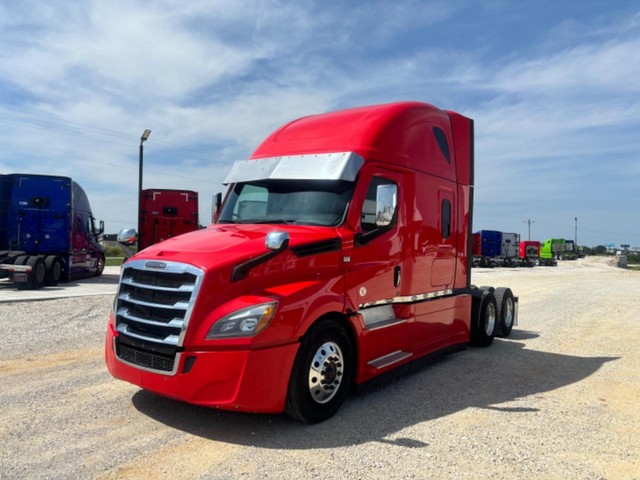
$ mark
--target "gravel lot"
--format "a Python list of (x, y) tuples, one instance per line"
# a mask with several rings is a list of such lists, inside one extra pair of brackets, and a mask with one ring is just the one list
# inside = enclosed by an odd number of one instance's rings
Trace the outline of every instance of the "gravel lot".
[(154, 396), (110, 377), (103, 363), (103, 335), (112, 297), (96, 296), (0, 304), (0, 320), (3, 331), (0, 358), (0, 478), (162, 479), (189, 478), (234, 479), (238, 478), (415, 479), (541, 478), (554, 479), (640, 479), (640, 272), (615, 268), (598, 259), (582, 259), (552, 268), (473, 270), (476, 285), (510, 286), (520, 298), (519, 325), (508, 340), (497, 339), (489, 350), (470, 348), (367, 394), (351, 396), (335, 418), (315, 426), (300, 425), (283, 416), (238, 414), (195, 407)]

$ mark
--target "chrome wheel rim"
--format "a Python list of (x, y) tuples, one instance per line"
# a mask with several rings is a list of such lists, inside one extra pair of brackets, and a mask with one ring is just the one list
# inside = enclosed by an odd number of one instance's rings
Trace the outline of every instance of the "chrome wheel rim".
[(496, 306), (492, 303), (488, 303), (487, 307), (485, 319), (485, 332), (487, 336), (491, 336), (494, 332), (496, 321)]
[(510, 327), (512, 325), (514, 316), (514, 309), (513, 300), (510, 298), (508, 298), (505, 304), (505, 312), (504, 323), (506, 327)]
[(309, 371), (308, 380), (309, 391), (312, 398), (316, 403), (323, 404), (329, 402), (337, 393), (343, 380), (344, 368), (344, 357), (339, 345), (334, 342), (326, 342), (318, 348), (312, 360)]

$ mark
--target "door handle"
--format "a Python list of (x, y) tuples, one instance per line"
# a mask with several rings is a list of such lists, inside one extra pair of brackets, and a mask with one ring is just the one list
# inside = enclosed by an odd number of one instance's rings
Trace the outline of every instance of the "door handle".
[(401, 282), (401, 267), (399, 266), (395, 266), (394, 269), (394, 285), (395, 287), (399, 287)]

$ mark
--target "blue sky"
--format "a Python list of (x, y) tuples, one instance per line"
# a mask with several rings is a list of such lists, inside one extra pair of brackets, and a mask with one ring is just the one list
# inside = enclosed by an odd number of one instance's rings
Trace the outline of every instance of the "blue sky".
[(528, 235), (526, 220), (532, 220), (531, 239), (574, 238), (575, 216), (578, 220), (578, 243), (593, 246), (606, 243), (640, 245), (640, 3), (633, 1), (598, 2), (572, 1), (325, 1), (155, 0), (0, 1), (0, 173), (39, 173), (71, 176), (87, 190), (96, 217), (105, 221), (108, 233), (136, 224), (139, 141), (143, 129), (153, 130), (144, 150), (144, 188), (190, 189), (200, 193), (201, 223), (208, 223), (212, 195), (225, 188), (220, 184), (234, 160), (247, 158), (265, 136), (284, 122), (309, 114), (362, 105), (404, 100), (424, 101), (476, 119), (476, 197), (474, 230), (492, 229)]

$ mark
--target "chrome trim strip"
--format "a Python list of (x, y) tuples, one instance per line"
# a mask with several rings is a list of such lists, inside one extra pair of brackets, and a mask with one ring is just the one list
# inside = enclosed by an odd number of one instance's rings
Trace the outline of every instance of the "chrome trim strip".
[(368, 330), (371, 331), (378, 330), (389, 327), (404, 323), (406, 323), (406, 319), (401, 319), (393, 318), (395, 319), (391, 319), (377, 323), (375, 325), (364, 327)]
[(189, 306), (189, 302), (182, 302), (184, 301), (177, 302), (172, 305), (141, 301), (139, 300), (133, 299), (129, 293), (118, 295), (118, 299), (124, 301), (135, 304), (145, 306), (164, 309), (175, 310), (187, 310)]
[[(192, 292), (194, 287), (191, 285), (182, 285), (178, 288), (164, 287), (154, 285), (142, 284), (133, 281), (132, 277), (127, 277), (122, 279), (121, 283), (124, 284), (135, 287), (168, 292)], [(157, 271), (159, 270), (154, 270), (148, 269), (151, 271)]]
[(136, 316), (129, 313), (129, 309), (123, 307), (117, 310), (117, 315), (129, 320), (155, 326), (164, 327), (181, 328), (183, 321), (179, 318), (175, 318), (167, 322), (159, 322), (151, 320), (144, 319)]
[(409, 296), (403, 296), (369, 302), (361, 304), (357, 307), (360, 309), (365, 309), (382, 305), (401, 303), (412, 303), (439, 298), (452, 295), (454, 290), (449, 289), (440, 291), (417, 294)]
[(412, 356), (412, 353), (400, 350), (396, 351), (378, 358), (368, 362), (368, 365), (373, 367), (377, 369), (381, 369), (401, 361)]
[(274, 157), (236, 161), (222, 184), (226, 184), (269, 179), (316, 180), (337, 180), (354, 181), (358, 172), (364, 163), (364, 159), (358, 154), (354, 152), (338, 152), (336, 153), (324, 153)]
[(115, 328), (118, 332), (127, 336), (141, 340), (165, 345), (177, 346), (179, 337), (175, 335), (168, 335), (162, 339), (149, 336), (140, 335), (129, 331), (129, 325), (121, 323)]

